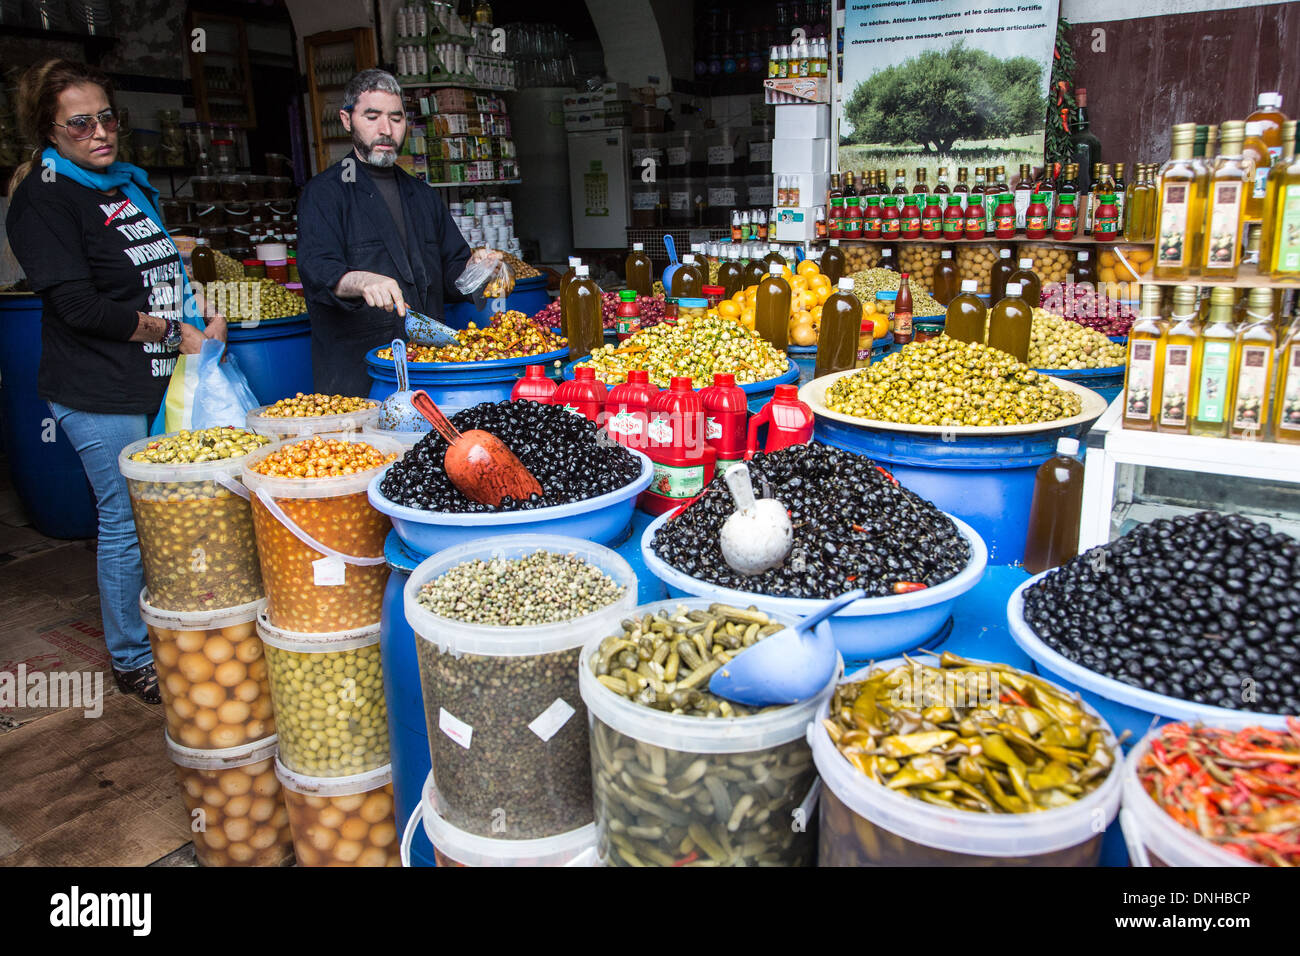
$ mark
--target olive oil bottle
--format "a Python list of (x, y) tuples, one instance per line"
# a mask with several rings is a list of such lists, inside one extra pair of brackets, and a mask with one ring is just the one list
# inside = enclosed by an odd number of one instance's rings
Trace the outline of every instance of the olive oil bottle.
[(1018, 267), (1007, 279), (1008, 286), (1012, 283), (1019, 283), (1021, 287), (1021, 298), (1033, 308), (1039, 307), (1041, 300), (1041, 280), (1033, 270), (1034, 261), (1030, 258), (1019, 258)]
[(1008, 281), (1004, 298), (996, 304), (990, 313), (988, 323), (988, 345), (1010, 354), (1022, 363), (1027, 361), (1032, 328), (1032, 309), (1022, 297), (1022, 288), (1019, 282)]
[(854, 280), (850, 277), (843, 277), (839, 279), (837, 291), (828, 297), (823, 307), (822, 322), (816, 353), (814, 379), (831, 373), (856, 367), (863, 313), (861, 303), (854, 293)]
[(978, 282), (972, 279), (961, 280), (961, 292), (949, 302), (946, 312), (944, 330), (947, 335), (960, 341), (983, 344), (987, 336), (988, 317), (986, 307), (977, 294)]
[(1236, 279), (1240, 267), (1243, 225), (1246, 217), (1247, 202), (1254, 185), (1253, 163), (1243, 154), (1244, 122), (1227, 120), (1221, 126), (1222, 147), (1210, 178), (1206, 200), (1206, 213), (1201, 266), (1203, 276), (1219, 279)]
[(1171, 325), (1165, 336), (1163, 352), (1163, 369), (1157, 430), (1164, 433), (1188, 434), (1190, 425), (1190, 409), (1193, 403), (1195, 383), (1191, 375), (1197, 343), (1197, 290), (1195, 286), (1181, 285), (1174, 289)]
[(1128, 357), (1124, 388), (1123, 427), (1130, 430), (1156, 430), (1156, 411), (1160, 406), (1159, 388), (1163, 380), (1163, 370), (1161, 350), (1163, 336), (1160, 321), (1162, 298), (1161, 286), (1146, 285), (1142, 287), (1139, 317), (1129, 332)]
[(1273, 401), (1272, 429), (1273, 439), (1281, 443), (1300, 444), (1300, 316), (1291, 323), (1277, 351), (1274, 376), (1276, 383)]
[(1232, 313), (1235, 300), (1234, 290), (1230, 287), (1215, 287), (1211, 294), (1211, 308), (1208, 322), (1198, 338), (1193, 374), (1196, 380), (1195, 394), (1190, 429), (1192, 435), (1219, 437), (1227, 437), (1230, 422), (1229, 406), (1232, 370), (1235, 364), (1236, 334), (1232, 324)]
[(776, 262), (769, 264), (769, 275), (759, 283), (756, 295), (756, 320), (755, 331), (777, 350), (784, 352), (788, 346), (791, 287), (784, 277), (784, 265)]
[(1230, 438), (1260, 440), (1265, 439), (1270, 416), (1271, 384), (1270, 379), (1276, 346), (1275, 332), (1273, 326), (1273, 291), (1268, 288), (1252, 288), (1248, 295), (1246, 317), (1237, 336), (1232, 377)]
[(1181, 279), (1196, 274), (1199, 268), (1198, 244), (1201, 226), (1204, 216), (1204, 186), (1199, 171), (1192, 161), (1191, 150), (1196, 128), (1195, 124), (1186, 123), (1173, 126), (1171, 158), (1161, 167), (1157, 192), (1159, 209), (1156, 222), (1154, 276), (1158, 279)]
[(1287, 120), (1282, 125), (1282, 157), (1272, 166), (1267, 184), (1261, 246), (1260, 271), (1278, 278), (1300, 279), (1300, 159), (1296, 150), (1297, 124), (1295, 120)]

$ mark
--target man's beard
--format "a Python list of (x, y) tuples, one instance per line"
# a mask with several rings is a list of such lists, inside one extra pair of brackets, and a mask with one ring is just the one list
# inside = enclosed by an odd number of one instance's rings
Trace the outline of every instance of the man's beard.
[[(396, 161), (398, 144), (390, 137), (381, 135), (371, 143), (366, 144), (355, 132), (353, 136), (354, 147), (359, 155), (364, 156), (366, 163), (379, 167), (392, 167)], [(381, 151), (373, 148), (380, 145), (388, 145), (392, 147), (392, 151)]]

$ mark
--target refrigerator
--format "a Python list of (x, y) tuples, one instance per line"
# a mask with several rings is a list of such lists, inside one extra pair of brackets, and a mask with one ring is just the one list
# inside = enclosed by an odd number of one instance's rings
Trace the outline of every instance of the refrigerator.
[(629, 221), (628, 146), (627, 127), (568, 133), (569, 178), (573, 234), (574, 249), (626, 248)]

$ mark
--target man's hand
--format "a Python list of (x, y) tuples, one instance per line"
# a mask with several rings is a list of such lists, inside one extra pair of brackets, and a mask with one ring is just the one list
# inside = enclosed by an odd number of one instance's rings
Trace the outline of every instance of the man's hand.
[(186, 322), (181, 323), (182, 340), (178, 350), (183, 354), (198, 354), (207, 338), (198, 328)]
[(406, 306), (400, 286), (394, 279), (376, 273), (361, 271), (354, 271), (343, 274), (334, 291), (341, 298), (362, 298), (372, 307), (385, 309), (390, 312), (396, 310), (398, 315), (405, 316)]
[(477, 249), (473, 252), (468, 262), (472, 263), (486, 261), (501, 261), (503, 257), (502, 251), (485, 247)]

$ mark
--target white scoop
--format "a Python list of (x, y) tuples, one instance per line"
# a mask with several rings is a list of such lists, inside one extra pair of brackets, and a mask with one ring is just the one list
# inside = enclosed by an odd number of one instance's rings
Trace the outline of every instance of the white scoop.
[(746, 465), (739, 464), (726, 471), (725, 480), (737, 506), (737, 511), (726, 520), (720, 532), (720, 548), (727, 565), (742, 574), (755, 575), (782, 564), (792, 548), (793, 530), (785, 505), (773, 498), (755, 499), (750, 473)]

